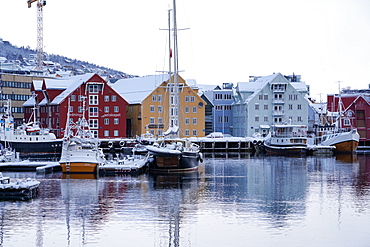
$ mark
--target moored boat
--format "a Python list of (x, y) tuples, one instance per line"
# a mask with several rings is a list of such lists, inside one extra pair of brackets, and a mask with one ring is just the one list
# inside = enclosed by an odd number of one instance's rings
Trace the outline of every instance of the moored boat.
[(330, 132), (327, 133), (322, 136), (322, 140), (320, 144), (323, 145), (331, 146), (335, 146), (335, 152), (340, 153), (352, 153), (356, 151), (358, 146), (359, 142), (360, 135), (358, 134), (357, 129), (337, 129), (337, 130)]
[(63, 145), (62, 150), (61, 157), (59, 162), (61, 166), (64, 173), (97, 173), (99, 166), (104, 164), (106, 160), (105, 160), (103, 152), (99, 147), (99, 142), (98, 138), (95, 138), (90, 130), (89, 125), (84, 116), (75, 123), (67, 116), (67, 124), (64, 137), (63, 138)]
[(28, 200), (33, 198), (37, 196), (38, 192), (38, 188), (41, 182), (28, 178), (24, 180), (19, 180), (15, 182), (11, 182), (10, 177), (4, 177), (0, 171), (0, 199), (6, 200), (10, 199), (21, 200)]
[(263, 144), (264, 148), (268, 153), (281, 154), (305, 154), (307, 151), (307, 127), (304, 125), (300, 125), (282, 124), (280, 125), (272, 125), (271, 131), (266, 137)]

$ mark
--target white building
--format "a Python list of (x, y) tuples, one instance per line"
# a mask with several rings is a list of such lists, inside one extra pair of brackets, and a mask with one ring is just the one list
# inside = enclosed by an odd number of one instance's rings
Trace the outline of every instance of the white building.
[(271, 125), (291, 122), (293, 124), (308, 125), (308, 116), (309, 102), (306, 98), (308, 91), (307, 85), (301, 81), (299, 76), (294, 76), (284, 77), (281, 73), (277, 73), (268, 76), (256, 78), (247, 82), (239, 82), (235, 88), (233, 93), (234, 103), (232, 108), (233, 112), (233, 118), (234, 136), (252, 136), (257, 133), (263, 134), (267, 134)]

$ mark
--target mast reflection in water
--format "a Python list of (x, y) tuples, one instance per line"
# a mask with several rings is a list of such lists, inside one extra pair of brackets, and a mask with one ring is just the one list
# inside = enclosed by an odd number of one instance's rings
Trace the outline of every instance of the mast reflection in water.
[(0, 201), (1, 224), (0, 229), (0, 246), (104, 246), (200, 246), (367, 246), (370, 241), (368, 230), (370, 219), (370, 156), (365, 154), (348, 156), (320, 157), (288, 157), (221, 154), (207, 157), (197, 172), (174, 174), (144, 174), (136, 177), (132, 176), (100, 177), (101, 178), (67, 176), (60, 173), (41, 175), (33, 173), (3, 172), (4, 176), (23, 178), (28, 177), (36, 178), (41, 182), (39, 197), (30, 201)]

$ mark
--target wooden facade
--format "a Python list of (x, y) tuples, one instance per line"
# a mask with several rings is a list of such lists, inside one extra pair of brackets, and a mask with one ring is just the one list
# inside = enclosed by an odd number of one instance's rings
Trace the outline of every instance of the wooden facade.
[[(60, 82), (60, 86), (54, 88), (43, 80), (41, 91), (31, 88), (36, 94), (36, 102), (38, 110), (38, 118), (41, 124), (41, 127), (48, 128), (59, 138), (63, 137), (66, 124), (68, 109), (70, 112), (70, 118), (75, 122), (85, 114), (85, 118), (89, 121), (90, 127), (97, 138), (126, 138), (126, 108), (128, 104), (126, 100), (121, 97), (118, 93), (111, 88), (103, 78), (96, 74), (90, 74), (83, 77), (72, 77), (67, 84), (65, 80), (54, 79), (53, 84), (56, 85)], [(29, 118), (31, 114), (33, 106), (27, 105), (25, 108), (25, 117)]]

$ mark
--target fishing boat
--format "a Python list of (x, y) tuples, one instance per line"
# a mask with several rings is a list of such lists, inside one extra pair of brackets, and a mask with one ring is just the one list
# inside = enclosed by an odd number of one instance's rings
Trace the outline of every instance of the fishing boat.
[(319, 139), (320, 137), (319, 145), (335, 146), (335, 153), (354, 153), (357, 149), (359, 142), (360, 136), (356, 128), (351, 126), (347, 128), (343, 128), (343, 122), (351, 123), (350, 119), (344, 116), (343, 105), (341, 95), (339, 89), (338, 108), (337, 117), (333, 124), (325, 126), (320, 126), (316, 129), (317, 135)]
[(64, 173), (98, 173), (98, 167), (105, 164), (106, 161), (102, 150), (99, 146), (99, 140), (93, 136), (88, 123), (84, 116), (84, 110), (83, 112), (83, 117), (76, 122), (76, 123), (71, 120), (68, 113), (66, 127), (63, 139), (63, 143), (61, 157), (59, 162), (61, 166)]
[(62, 144), (62, 140), (56, 138), (55, 134), (51, 133), (49, 129), (41, 128), (38, 121), (36, 119), (36, 108), (33, 109), (33, 112), (29, 121), (24, 123), (16, 128), (15, 129), (14, 120), (11, 110), (12, 109), (10, 100), (2, 101), (4, 112), (0, 120), (0, 143), (4, 146), (8, 146), (15, 151), (20, 153), (21, 156), (51, 155), (59, 155), (61, 151)]
[[(161, 171), (172, 172), (189, 171), (198, 169), (199, 162), (203, 160), (202, 159), (199, 146), (178, 138), (180, 129), (180, 118), (179, 114), (180, 110), (179, 101), (180, 88), (179, 81), (177, 36), (176, 5), (176, 1), (173, 0), (173, 9), (169, 11), (169, 32), (173, 34), (173, 62), (172, 59), (172, 49), (171, 44), (169, 50), (170, 54), (169, 61), (169, 74), (171, 74), (168, 85), (168, 91), (172, 100), (169, 106), (169, 128), (164, 133), (165, 138), (160, 142), (146, 147), (150, 156), (149, 161), (149, 170), (154, 171)], [(170, 12), (173, 11), (173, 28), (170, 27)], [(171, 67), (172, 62), (174, 70), (172, 74)]]
[(28, 200), (33, 198), (37, 196), (38, 192), (38, 188), (40, 183), (39, 181), (33, 180), (30, 178), (24, 179), (26, 180), (11, 181), (10, 177), (4, 177), (2, 173), (0, 171), (0, 199), (5, 200), (13, 199), (20, 200)]
[(305, 154), (307, 151), (307, 126), (303, 125), (282, 124), (280, 125), (272, 125), (270, 133), (266, 137), (263, 143), (264, 148), (267, 153), (282, 154)]

